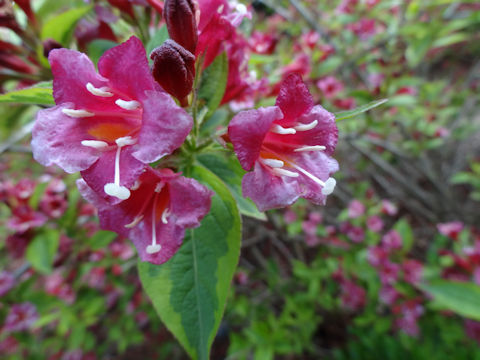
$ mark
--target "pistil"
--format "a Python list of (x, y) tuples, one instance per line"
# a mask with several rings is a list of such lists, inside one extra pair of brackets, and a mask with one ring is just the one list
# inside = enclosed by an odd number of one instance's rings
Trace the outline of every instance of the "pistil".
[(121, 151), (122, 147), (135, 144), (136, 140), (129, 136), (116, 139), (116, 143), (118, 147), (116, 152), (115, 161), (114, 183), (108, 183), (104, 186), (104, 190), (108, 195), (116, 197), (122, 200), (127, 200), (130, 196), (130, 190), (124, 186), (120, 186), (120, 159)]

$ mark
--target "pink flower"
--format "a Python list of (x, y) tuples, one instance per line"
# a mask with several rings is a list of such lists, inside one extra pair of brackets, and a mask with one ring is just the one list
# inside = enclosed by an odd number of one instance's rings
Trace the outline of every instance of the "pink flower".
[(417, 299), (412, 299), (394, 308), (394, 313), (399, 314), (399, 317), (395, 321), (395, 327), (400, 330), (411, 336), (416, 337), (419, 335), (419, 328), (417, 322), (420, 317), (423, 313), (424, 309)]
[(416, 260), (412, 259), (408, 260), (407, 260), (402, 264), (403, 268), (404, 280), (409, 283), (412, 284), (417, 284), (421, 281), (423, 272), (423, 264)]
[(0, 297), (5, 295), (6, 294), (13, 288), (15, 284), (15, 279), (14, 277), (11, 273), (4, 271), (0, 274)]
[(254, 31), (249, 38), (249, 44), (251, 51), (260, 54), (272, 54), (275, 49), (278, 39), (274, 35), (267, 33), (263, 33), (258, 31)]
[(342, 83), (332, 76), (329, 76), (324, 78), (317, 81), (316, 85), (327, 99), (335, 97), (339, 92), (343, 91), (344, 87)]
[(284, 213), (284, 219), (286, 224), (290, 224), (296, 221), (297, 219), (297, 215), (294, 211), (290, 209), (286, 209)]
[(375, 232), (380, 232), (383, 228), (384, 224), (382, 220), (379, 216), (374, 215), (369, 217), (368, 216), (366, 223), (369, 230)]
[(465, 330), (465, 334), (466, 332), (467, 336), (474, 340), (479, 344), (480, 344), (480, 322), (475, 320), (465, 319), (464, 322)]
[(360, 201), (356, 200), (352, 200), (349, 205), (348, 208), (348, 216), (351, 218), (357, 218), (361, 216), (365, 213), (365, 207)]
[(464, 226), (464, 224), (460, 221), (452, 221), (454, 222), (442, 223), (437, 224), (437, 228), (440, 233), (445, 236), (449, 237), (454, 240), (457, 240), (459, 233), (463, 230)]
[(19, 233), (24, 233), (30, 229), (42, 226), (47, 220), (46, 216), (41, 213), (35, 211), (31, 209), (29, 205), (22, 205), (12, 209), (12, 216), (8, 219), (7, 223), (7, 227)]
[(388, 255), (386, 251), (382, 248), (378, 246), (374, 246), (376, 247), (372, 247), (368, 248), (367, 257), (368, 262), (374, 267), (379, 267), (386, 263), (388, 260)]
[(382, 207), (381, 212), (390, 216), (394, 216), (397, 214), (398, 210), (395, 204), (388, 200), (382, 200)]
[(96, 73), (94, 65), (87, 56), (76, 51), (65, 49), (56, 49), (51, 51), (49, 58), (54, 78), (53, 93), (57, 106), (38, 112), (32, 135), (32, 148), (35, 159), (45, 166), (56, 164), (70, 174), (82, 170), (82, 176), (89, 186), (100, 194), (107, 194), (122, 200), (127, 199), (130, 195), (130, 188), (141, 173), (146, 163), (155, 161), (170, 153), (181, 145), (193, 125), (191, 117), (160, 89), (151, 75), (143, 46), (139, 39), (132, 36), (129, 40), (105, 52), (98, 62), (99, 74)]
[(115, 205), (111, 204), (100, 197), (81, 179), (77, 181), (80, 192), (86, 199), (96, 205), (99, 210), (100, 225), (104, 229), (114, 231), (132, 240), (142, 260), (157, 264), (164, 263), (173, 256), (180, 246), (184, 237), (185, 229), (199, 226), (201, 219), (209, 212), (213, 192), (208, 189), (193, 179), (186, 178), (174, 173), (169, 169), (162, 169), (158, 171), (149, 168), (140, 176), (132, 191), (130, 198)]
[(38, 314), (35, 307), (32, 303), (26, 302), (25, 303), (15, 304), (10, 307), (10, 310), (5, 320), (4, 329), (9, 332), (12, 332), (28, 330), (38, 318)]
[(384, 264), (380, 267), (379, 272), (381, 283), (384, 285), (390, 285), (396, 282), (397, 281), (400, 270), (400, 266), (387, 260)]
[(356, 104), (356, 102), (354, 98), (350, 97), (349, 98), (337, 99), (334, 100), (333, 103), (337, 108), (345, 110), (350, 110), (355, 108)]
[(394, 251), (402, 248), (402, 239), (400, 234), (395, 230), (390, 230), (389, 232), (385, 234), (382, 238), (382, 247), (388, 252)]
[(352, 226), (347, 230), (346, 234), (352, 242), (359, 243), (363, 241), (365, 237), (365, 234), (364, 229), (358, 226)]
[(401, 296), (393, 286), (386, 284), (388, 285), (382, 285), (382, 286), (379, 293), (379, 298), (381, 302), (385, 304), (390, 306), (394, 304), (396, 300)]
[(343, 306), (352, 310), (357, 311), (361, 310), (365, 306), (366, 300), (366, 293), (365, 289), (356, 284), (352, 281), (344, 279), (341, 284), (341, 299)]
[(338, 169), (338, 163), (330, 157), (334, 150), (337, 142), (338, 132), (333, 115), (319, 105), (314, 106), (312, 96), (298, 74), (292, 74), (283, 82), (275, 106), (239, 112), (231, 121), (228, 130), (229, 137), (242, 167), (246, 170), (255, 169), (244, 176), (242, 186), (244, 196), (250, 197), (261, 211), (289, 205), (296, 201), (299, 197), (303, 197), (317, 204), (325, 204), (326, 196), (332, 192), (336, 181), (329, 176)]

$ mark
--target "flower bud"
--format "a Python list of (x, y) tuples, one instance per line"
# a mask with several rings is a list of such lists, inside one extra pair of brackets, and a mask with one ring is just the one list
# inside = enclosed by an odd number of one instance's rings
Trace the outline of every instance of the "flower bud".
[(169, 39), (159, 47), (153, 50), (149, 57), (153, 60), (153, 67), (152, 71), (155, 79), (163, 88), (166, 91), (181, 101), (182, 106), (186, 106), (186, 98), (192, 89), (195, 73), (195, 57), (192, 53), (185, 49), (174, 41)]
[(164, 7), (164, 16), (170, 38), (174, 40), (179, 44), (189, 51), (194, 54), (198, 38), (197, 33), (197, 29), (196, 14), (197, 8), (195, 0), (165, 0)]
[(48, 58), (48, 54), (49, 54), (51, 50), (56, 49), (62, 48), (62, 45), (53, 39), (49, 38), (44, 41), (43, 42), (43, 53), (46, 58)]

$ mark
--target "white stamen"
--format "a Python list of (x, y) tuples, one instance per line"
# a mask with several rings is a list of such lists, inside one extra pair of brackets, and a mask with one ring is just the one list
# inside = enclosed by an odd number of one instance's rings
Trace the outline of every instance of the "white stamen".
[(157, 182), (155, 189), (153, 190), (157, 193), (159, 193), (163, 187), (165, 185), (161, 182), (159, 182), (158, 184)]
[(275, 168), (280, 168), (284, 166), (284, 162), (280, 160), (276, 159), (270, 159), (260, 158), (260, 161), (264, 164), (270, 167)]
[(83, 146), (90, 147), (97, 149), (101, 149), (109, 146), (110, 145), (106, 142), (97, 140), (84, 140), (80, 142)]
[(141, 104), (137, 101), (136, 100), (126, 101), (121, 99), (117, 99), (115, 102), (115, 104), (124, 109), (129, 110), (134, 110), (138, 108)]
[(130, 189), (131, 191), (135, 191), (136, 190), (140, 187), (141, 183), (138, 179), (137, 179), (134, 184)]
[(126, 137), (121, 137), (116, 139), (115, 141), (118, 146), (121, 147), (135, 144), (138, 141), (130, 136), (124, 136)]
[(294, 127), (295, 130), (300, 131), (307, 131), (312, 129), (315, 128), (318, 123), (317, 119), (312, 122), (307, 124), (301, 124), (301, 123), (295, 126)]
[(167, 207), (162, 214), (161, 218), (162, 222), (162, 223), (167, 224), (168, 224), (168, 220), (167, 219), (171, 212), (170, 211)]
[(328, 195), (332, 193), (336, 185), (336, 180), (333, 178), (329, 178), (325, 181), (325, 185), (322, 190), (322, 194), (324, 195)]
[(156, 221), (155, 200), (154, 203), (152, 213), (152, 222), (151, 220), (152, 226), (152, 244), (147, 246), (145, 251), (149, 254), (153, 254), (159, 252), (161, 249), (161, 245), (156, 243)]
[(119, 198), (121, 200), (125, 200), (129, 198), (130, 196), (130, 191), (124, 186), (117, 185), (116, 183), (106, 183), (104, 187), (104, 192), (109, 195), (115, 197)]
[(126, 228), (132, 228), (136, 226), (143, 218), (145, 216), (141, 215), (138, 215), (140, 216), (136, 216), (132, 222), (123, 226)]
[(294, 152), (313, 151), (321, 151), (326, 150), (326, 147), (324, 146), (319, 145), (315, 145), (313, 146), (304, 146), (294, 149)]
[(291, 165), (305, 175), (318, 184), (322, 187), (322, 194), (327, 195), (331, 194), (336, 184), (336, 183), (335, 179), (331, 178), (329, 178), (324, 182), (317, 177), (308, 172), (302, 168), (292, 163)]
[(237, 12), (241, 13), (242, 14), (246, 14), (247, 12), (247, 8), (244, 4), (238, 3), (235, 8)]
[(273, 126), (270, 131), (274, 133), (281, 134), (281, 135), (288, 134), (295, 134), (296, 132), (297, 131), (293, 128), (285, 128), (277, 124)]
[(299, 174), (295, 172), (290, 171), (282, 168), (273, 168), (272, 171), (275, 174), (281, 176), (293, 177), (295, 178), (299, 176)]
[[(104, 186), (104, 190), (108, 195), (116, 197), (122, 200), (127, 200), (130, 196), (130, 190), (124, 186), (120, 186), (120, 155), (122, 147), (120, 144), (117, 149), (115, 160), (115, 166), (114, 183), (108, 183)], [(122, 138), (118, 138), (117, 140), (124, 139)]]
[(62, 113), (63, 113), (68, 116), (76, 118), (90, 117), (95, 116), (95, 114), (87, 111), (85, 110), (66, 109), (62, 109)]
[(224, 7), (223, 3), (222, 5), (218, 7), (217, 11), (220, 15), (223, 11)]
[(107, 90), (111, 90), (107, 87), (103, 87), (99, 88), (94, 87), (90, 82), (86, 84), (86, 87), (89, 92), (96, 96), (103, 97), (111, 97), (115, 94), (112, 93)]

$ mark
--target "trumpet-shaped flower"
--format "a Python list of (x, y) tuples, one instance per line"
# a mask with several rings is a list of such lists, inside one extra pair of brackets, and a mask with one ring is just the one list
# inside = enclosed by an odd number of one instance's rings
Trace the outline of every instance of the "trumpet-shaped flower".
[(82, 176), (91, 188), (98, 193), (115, 197), (123, 201), (130, 197), (130, 188), (143, 170), (146, 163), (153, 162), (170, 153), (181, 145), (191, 129), (194, 120), (182, 109), (160, 88), (151, 75), (144, 48), (139, 39), (132, 36), (129, 40), (107, 51), (99, 60), (97, 73), (93, 64), (87, 56), (79, 52), (66, 49), (56, 49), (51, 51), (49, 58), (54, 78), (53, 93), (57, 106), (38, 112), (33, 130), (32, 145), (33, 154), (36, 160), (46, 166), (56, 164), (69, 173), (82, 171)]
[(250, 197), (261, 211), (290, 205), (301, 196), (317, 204), (325, 204), (326, 196), (333, 191), (335, 180), (329, 176), (338, 169), (338, 163), (330, 157), (336, 146), (338, 134), (334, 116), (319, 105), (314, 106), (312, 96), (298, 74), (292, 74), (283, 82), (275, 106), (240, 112), (231, 121), (228, 130), (228, 134), (240, 163), (245, 170), (255, 169), (244, 176), (242, 186), (244, 196)]
[(141, 175), (132, 189), (130, 198), (112, 206), (109, 202), (99, 196), (81, 179), (77, 181), (80, 192), (86, 199), (96, 205), (99, 211), (100, 224), (103, 229), (111, 230), (131, 239), (134, 243), (142, 260), (157, 264), (163, 263), (172, 257), (181, 245), (186, 228), (198, 227), (201, 219), (209, 212), (213, 192), (208, 189), (193, 179), (183, 177), (169, 169), (154, 170), (148, 167), (145, 172)]

